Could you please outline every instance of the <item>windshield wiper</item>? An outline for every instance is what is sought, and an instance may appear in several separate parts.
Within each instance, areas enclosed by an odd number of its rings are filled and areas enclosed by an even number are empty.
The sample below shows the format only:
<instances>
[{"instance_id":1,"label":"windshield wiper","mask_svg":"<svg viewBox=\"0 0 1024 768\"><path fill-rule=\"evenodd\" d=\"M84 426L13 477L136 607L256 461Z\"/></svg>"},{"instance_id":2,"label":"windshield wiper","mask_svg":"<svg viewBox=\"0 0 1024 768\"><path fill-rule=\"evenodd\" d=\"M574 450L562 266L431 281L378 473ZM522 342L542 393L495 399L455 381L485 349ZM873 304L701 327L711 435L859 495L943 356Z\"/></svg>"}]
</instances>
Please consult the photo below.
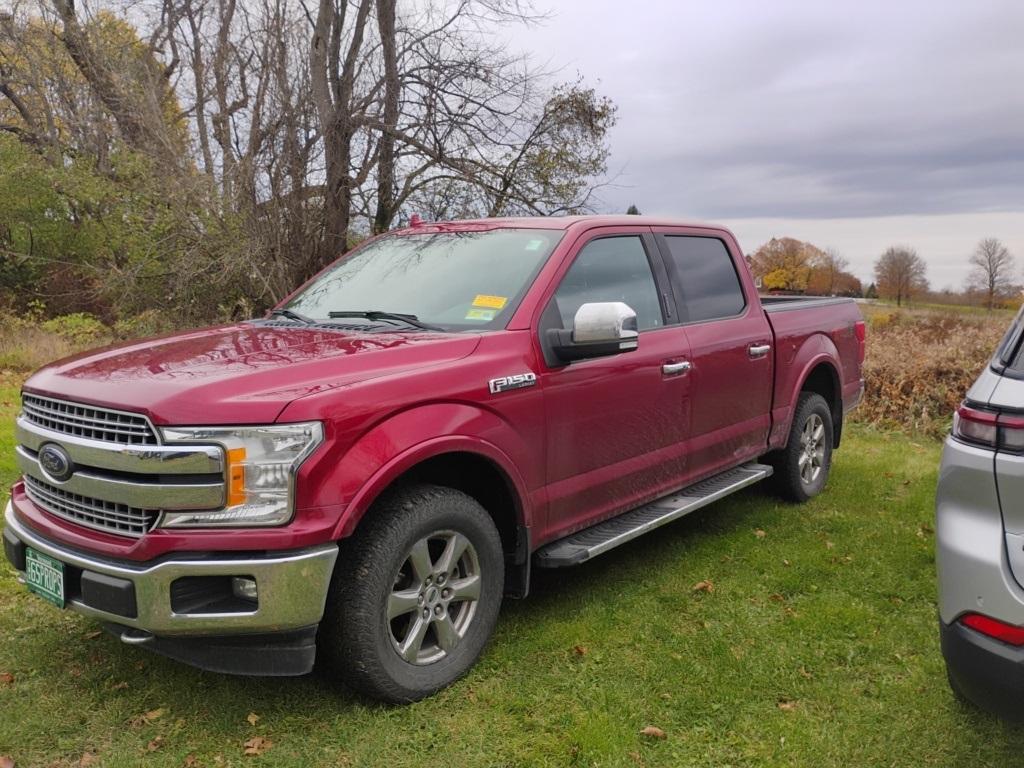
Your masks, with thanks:
<instances>
[{"instance_id":1,"label":"windshield wiper","mask_svg":"<svg viewBox=\"0 0 1024 768\"><path fill-rule=\"evenodd\" d=\"M332 311L328 313L328 317L333 319L342 318L365 318L371 320L380 320L404 323L415 328L433 331L444 331L441 327L421 322L416 315L372 310L370 311Z\"/></svg>"},{"instance_id":2,"label":"windshield wiper","mask_svg":"<svg viewBox=\"0 0 1024 768\"><path fill-rule=\"evenodd\" d=\"M307 325L315 325L316 321L311 318L292 310L281 308L283 309L274 309L270 311L270 316L280 316L303 323Z\"/></svg>"}]
</instances>

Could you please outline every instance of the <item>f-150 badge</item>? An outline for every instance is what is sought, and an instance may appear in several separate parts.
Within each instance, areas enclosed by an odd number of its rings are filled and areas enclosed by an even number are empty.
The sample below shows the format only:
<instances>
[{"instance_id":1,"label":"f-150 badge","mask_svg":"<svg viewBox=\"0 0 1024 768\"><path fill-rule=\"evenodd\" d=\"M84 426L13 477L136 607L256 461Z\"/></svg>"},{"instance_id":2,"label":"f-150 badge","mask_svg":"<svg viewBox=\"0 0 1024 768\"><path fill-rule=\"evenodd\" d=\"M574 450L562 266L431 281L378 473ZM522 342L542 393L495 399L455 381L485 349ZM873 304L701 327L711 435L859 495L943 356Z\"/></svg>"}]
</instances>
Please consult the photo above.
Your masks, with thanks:
<instances>
[{"instance_id":1,"label":"f-150 badge","mask_svg":"<svg viewBox=\"0 0 1024 768\"><path fill-rule=\"evenodd\" d=\"M535 373L530 372L491 379L489 382L489 390L492 394L496 394L516 389L531 387L537 383L537 377Z\"/></svg>"}]
</instances>

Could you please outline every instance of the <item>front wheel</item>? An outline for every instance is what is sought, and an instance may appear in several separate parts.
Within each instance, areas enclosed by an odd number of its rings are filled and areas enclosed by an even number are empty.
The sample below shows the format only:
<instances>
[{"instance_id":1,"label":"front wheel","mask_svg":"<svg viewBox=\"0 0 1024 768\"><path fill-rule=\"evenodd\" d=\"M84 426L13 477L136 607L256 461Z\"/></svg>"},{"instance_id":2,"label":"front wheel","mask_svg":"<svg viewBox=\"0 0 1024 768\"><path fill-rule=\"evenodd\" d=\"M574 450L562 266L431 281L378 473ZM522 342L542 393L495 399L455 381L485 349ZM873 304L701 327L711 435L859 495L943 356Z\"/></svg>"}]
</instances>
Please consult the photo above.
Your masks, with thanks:
<instances>
[{"instance_id":1,"label":"front wheel","mask_svg":"<svg viewBox=\"0 0 1024 768\"><path fill-rule=\"evenodd\" d=\"M791 501L804 502L817 495L824 489L830 471L833 446L833 426L831 410L822 396L812 392L803 392L800 396L786 446L768 457L775 469L775 486L782 495Z\"/></svg>"},{"instance_id":2,"label":"front wheel","mask_svg":"<svg viewBox=\"0 0 1024 768\"><path fill-rule=\"evenodd\" d=\"M494 630L502 598L504 561L500 538L490 514L471 497L454 489L427 485L414 485L390 491L375 504L355 535L343 544L335 571L320 634L319 652L342 681L371 697L394 703L416 701L452 683L472 667Z\"/></svg>"}]
</instances>

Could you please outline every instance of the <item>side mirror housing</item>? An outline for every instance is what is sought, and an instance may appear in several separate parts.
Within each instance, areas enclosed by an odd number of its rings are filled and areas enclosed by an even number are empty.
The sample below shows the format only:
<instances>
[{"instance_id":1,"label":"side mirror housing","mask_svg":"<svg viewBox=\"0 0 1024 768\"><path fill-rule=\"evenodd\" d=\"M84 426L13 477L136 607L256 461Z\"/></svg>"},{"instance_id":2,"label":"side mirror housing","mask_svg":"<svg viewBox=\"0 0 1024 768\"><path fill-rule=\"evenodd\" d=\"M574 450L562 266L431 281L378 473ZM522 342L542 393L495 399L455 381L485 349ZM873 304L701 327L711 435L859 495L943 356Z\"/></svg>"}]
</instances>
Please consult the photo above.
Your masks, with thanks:
<instances>
[{"instance_id":1,"label":"side mirror housing","mask_svg":"<svg viewBox=\"0 0 1024 768\"><path fill-rule=\"evenodd\" d=\"M575 316L572 330L552 329L548 331L548 338L555 355L564 362L569 362L612 355L638 349L638 329L636 313L626 304L621 302L596 302L581 305Z\"/></svg>"}]
</instances>

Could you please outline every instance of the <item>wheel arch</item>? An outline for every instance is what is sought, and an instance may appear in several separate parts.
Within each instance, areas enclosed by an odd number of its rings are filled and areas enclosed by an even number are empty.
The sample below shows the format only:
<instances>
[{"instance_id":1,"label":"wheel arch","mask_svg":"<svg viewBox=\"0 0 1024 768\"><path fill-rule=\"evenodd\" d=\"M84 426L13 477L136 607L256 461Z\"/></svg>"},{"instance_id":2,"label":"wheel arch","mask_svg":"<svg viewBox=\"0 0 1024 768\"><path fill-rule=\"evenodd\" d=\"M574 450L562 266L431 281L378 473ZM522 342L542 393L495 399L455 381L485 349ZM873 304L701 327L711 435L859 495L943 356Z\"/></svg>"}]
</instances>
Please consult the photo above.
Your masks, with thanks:
<instances>
[{"instance_id":1,"label":"wheel arch","mask_svg":"<svg viewBox=\"0 0 1024 768\"><path fill-rule=\"evenodd\" d=\"M838 448L840 444L843 422L843 413L842 392L839 374L832 360L826 357L816 359L810 363L801 380L801 384L796 393L796 399L803 392L813 392L822 396L828 405L832 416L833 428L833 448Z\"/></svg>"},{"instance_id":2,"label":"wheel arch","mask_svg":"<svg viewBox=\"0 0 1024 768\"><path fill-rule=\"evenodd\" d=\"M423 442L396 456L382 466L362 486L348 505L335 531L335 539L345 538L356 532L361 521L372 508L375 501L388 489L403 483L425 483L454 488L472 497L491 515L500 536L506 564L506 591L510 596L523 597L528 592L530 555L530 528L531 512L525 485L514 464L500 449L482 440L465 436L448 436Z\"/></svg>"}]
</instances>

